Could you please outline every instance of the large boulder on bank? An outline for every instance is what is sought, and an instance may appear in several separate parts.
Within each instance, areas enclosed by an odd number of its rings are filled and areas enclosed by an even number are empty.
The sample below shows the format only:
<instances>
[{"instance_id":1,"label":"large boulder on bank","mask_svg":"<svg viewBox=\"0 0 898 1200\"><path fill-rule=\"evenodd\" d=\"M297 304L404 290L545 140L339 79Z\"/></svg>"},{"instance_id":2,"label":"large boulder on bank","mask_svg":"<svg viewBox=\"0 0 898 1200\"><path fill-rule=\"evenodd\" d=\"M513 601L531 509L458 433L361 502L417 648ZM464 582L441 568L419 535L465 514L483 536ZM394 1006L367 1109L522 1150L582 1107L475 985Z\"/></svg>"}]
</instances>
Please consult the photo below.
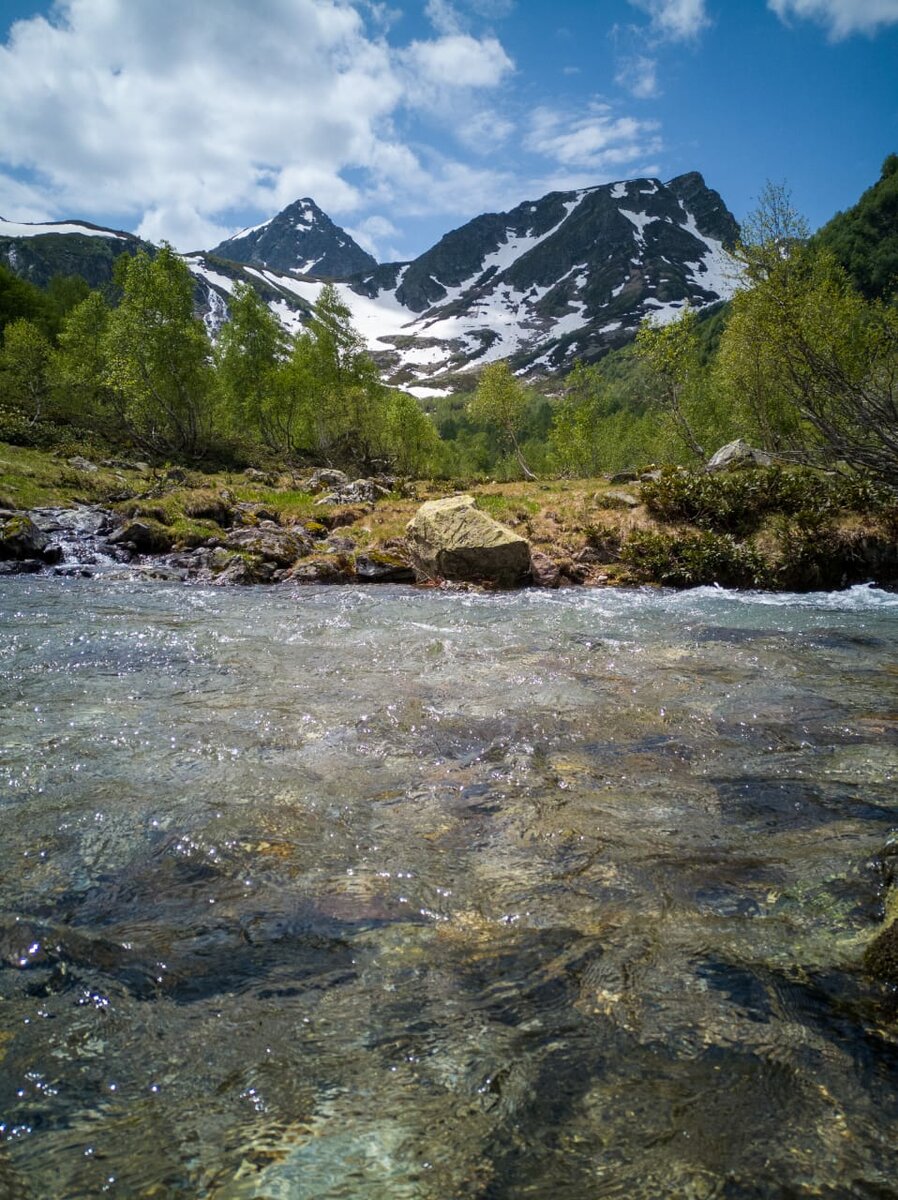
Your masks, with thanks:
<instances>
[{"instance_id":1,"label":"large boulder on bank","mask_svg":"<svg viewBox=\"0 0 898 1200\"><path fill-rule=\"evenodd\" d=\"M412 561L420 577L434 579L494 582L502 586L513 586L522 582L530 573L530 545L525 539L477 509L472 495L462 495L423 503L407 527L406 539Z\"/></svg>"},{"instance_id":2,"label":"large boulder on bank","mask_svg":"<svg viewBox=\"0 0 898 1200\"><path fill-rule=\"evenodd\" d=\"M50 548L50 538L41 531L25 513L16 513L6 519L0 521L0 561L14 560L21 561L35 559L46 560L47 553ZM59 561L59 557L54 557L51 561Z\"/></svg>"},{"instance_id":3,"label":"large boulder on bank","mask_svg":"<svg viewBox=\"0 0 898 1200\"><path fill-rule=\"evenodd\" d=\"M707 463L707 471L714 472L744 467L771 466L774 461L773 456L766 452L750 446L742 439L738 439L720 448Z\"/></svg>"}]
</instances>

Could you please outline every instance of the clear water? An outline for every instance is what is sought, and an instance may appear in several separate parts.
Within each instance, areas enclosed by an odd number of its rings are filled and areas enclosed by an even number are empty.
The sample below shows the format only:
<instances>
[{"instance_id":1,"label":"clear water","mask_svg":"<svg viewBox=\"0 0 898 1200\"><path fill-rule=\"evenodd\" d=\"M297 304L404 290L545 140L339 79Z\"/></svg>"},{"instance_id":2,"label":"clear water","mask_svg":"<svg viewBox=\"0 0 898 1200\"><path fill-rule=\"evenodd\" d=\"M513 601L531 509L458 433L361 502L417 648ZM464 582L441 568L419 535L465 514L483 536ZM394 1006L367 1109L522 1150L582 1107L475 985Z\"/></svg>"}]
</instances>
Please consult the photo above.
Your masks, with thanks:
<instances>
[{"instance_id":1,"label":"clear water","mask_svg":"<svg viewBox=\"0 0 898 1200\"><path fill-rule=\"evenodd\" d=\"M117 1196L399 1199L898 1197L898 1028L889 992L862 975L857 961L878 917L875 854L898 823L898 598L863 588L832 596L739 596L709 589L678 594L603 591L470 596L399 589L197 589L137 582L36 578L0 580L0 822L0 1197Z\"/></svg>"}]
</instances>

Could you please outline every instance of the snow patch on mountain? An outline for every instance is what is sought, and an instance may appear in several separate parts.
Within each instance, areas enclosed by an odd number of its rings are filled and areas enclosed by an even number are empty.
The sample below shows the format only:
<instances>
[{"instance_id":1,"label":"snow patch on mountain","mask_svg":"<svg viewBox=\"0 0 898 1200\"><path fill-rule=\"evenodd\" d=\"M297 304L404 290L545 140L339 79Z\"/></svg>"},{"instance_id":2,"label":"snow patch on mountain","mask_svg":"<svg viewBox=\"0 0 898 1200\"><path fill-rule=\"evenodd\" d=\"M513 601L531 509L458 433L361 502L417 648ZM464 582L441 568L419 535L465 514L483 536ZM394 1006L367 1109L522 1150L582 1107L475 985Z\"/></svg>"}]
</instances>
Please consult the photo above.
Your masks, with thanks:
<instances>
[{"instance_id":1,"label":"snow patch on mountain","mask_svg":"<svg viewBox=\"0 0 898 1200\"><path fill-rule=\"evenodd\" d=\"M126 235L106 229L96 228L77 222L37 223L28 223L9 221L0 216L0 237L8 237L17 238L42 236L48 234L77 234L108 239L128 240Z\"/></svg>"}]
</instances>

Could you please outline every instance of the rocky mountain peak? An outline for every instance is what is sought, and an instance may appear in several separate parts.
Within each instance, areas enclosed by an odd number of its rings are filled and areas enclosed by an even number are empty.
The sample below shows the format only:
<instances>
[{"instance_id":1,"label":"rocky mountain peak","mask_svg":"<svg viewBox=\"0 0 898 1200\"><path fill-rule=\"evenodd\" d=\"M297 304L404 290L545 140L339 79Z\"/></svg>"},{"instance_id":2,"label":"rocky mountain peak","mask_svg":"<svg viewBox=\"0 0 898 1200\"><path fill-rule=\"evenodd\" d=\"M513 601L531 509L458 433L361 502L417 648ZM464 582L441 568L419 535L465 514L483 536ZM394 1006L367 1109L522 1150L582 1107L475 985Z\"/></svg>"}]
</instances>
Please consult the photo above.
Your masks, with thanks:
<instances>
[{"instance_id":1,"label":"rocky mountain peak","mask_svg":"<svg viewBox=\"0 0 898 1200\"><path fill-rule=\"evenodd\" d=\"M327 278L344 277L369 270L376 266L376 260L359 246L345 230L335 224L309 196L295 201L265 223L244 230L216 246L210 253L235 262L251 264L275 270Z\"/></svg>"}]
</instances>

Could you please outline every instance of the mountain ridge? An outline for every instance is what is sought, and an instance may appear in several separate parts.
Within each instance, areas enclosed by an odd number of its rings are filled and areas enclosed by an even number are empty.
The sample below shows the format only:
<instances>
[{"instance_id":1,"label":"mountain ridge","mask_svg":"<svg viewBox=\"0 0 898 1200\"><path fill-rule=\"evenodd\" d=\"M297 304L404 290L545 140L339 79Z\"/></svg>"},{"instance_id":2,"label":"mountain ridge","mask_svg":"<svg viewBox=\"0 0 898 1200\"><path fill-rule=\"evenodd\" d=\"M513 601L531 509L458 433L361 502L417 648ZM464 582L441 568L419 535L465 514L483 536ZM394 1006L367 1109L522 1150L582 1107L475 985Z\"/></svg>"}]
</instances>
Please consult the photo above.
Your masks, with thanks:
<instances>
[{"instance_id":1,"label":"mountain ridge","mask_svg":"<svg viewBox=\"0 0 898 1200\"><path fill-rule=\"evenodd\" d=\"M453 230L410 262L378 264L308 198L298 200L265 222L245 230L214 248L182 255L197 282L197 308L213 337L227 316L228 299L238 281L251 283L292 333L303 328L325 278L333 280L387 382L424 396L443 394L457 386L459 376L497 358L508 358L519 374L535 377L567 372L577 358L591 362L631 340L642 320L671 321L686 304L701 308L727 298L734 291L736 271L727 251L738 235L737 223L718 193L694 170L667 181L646 177L551 193L505 212L484 213ZM0 221L0 252L18 273L46 274L64 226L83 256L85 245L106 246L92 266L92 286L110 277L116 255L148 246L135 236L78 221L27 226ZM366 265L360 270L326 276L322 268L340 265L343 250L357 263L356 249ZM25 231L18 237L4 236L4 226ZM245 261L223 256L222 251L247 254ZM39 265L41 246L47 247L46 264Z\"/></svg>"}]
</instances>

